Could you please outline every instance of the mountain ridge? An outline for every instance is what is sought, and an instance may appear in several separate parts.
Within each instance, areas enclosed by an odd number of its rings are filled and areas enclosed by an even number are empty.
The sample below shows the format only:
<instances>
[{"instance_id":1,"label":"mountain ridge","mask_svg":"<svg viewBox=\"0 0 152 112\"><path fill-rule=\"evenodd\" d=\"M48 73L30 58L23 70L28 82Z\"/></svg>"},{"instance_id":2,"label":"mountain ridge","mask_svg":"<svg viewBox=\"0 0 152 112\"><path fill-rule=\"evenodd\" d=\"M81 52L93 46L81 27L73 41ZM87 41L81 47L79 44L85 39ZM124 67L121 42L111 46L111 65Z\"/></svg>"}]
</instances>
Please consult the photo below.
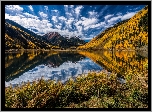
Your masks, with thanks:
<instances>
[{"instance_id":1,"label":"mountain ridge","mask_svg":"<svg viewBox=\"0 0 152 112\"><path fill-rule=\"evenodd\" d=\"M77 46L87 43L79 38L72 38L74 37L69 38L61 36L58 32L50 32L42 36L40 36L31 31L27 29L15 22L11 20L7 19L5 19L5 50L14 49L57 49L68 48L75 47L73 48L79 47Z\"/></svg>"},{"instance_id":2,"label":"mountain ridge","mask_svg":"<svg viewBox=\"0 0 152 112\"><path fill-rule=\"evenodd\" d=\"M34 33L23 27L17 23L11 20L6 19L5 22L5 49L31 49L35 49L50 48L53 46L45 40L42 40L42 38Z\"/></svg>"},{"instance_id":3,"label":"mountain ridge","mask_svg":"<svg viewBox=\"0 0 152 112\"><path fill-rule=\"evenodd\" d=\"M78 47L77 49L86 50L91 50L106 49L110 50L114 49L119 50L127 49L131 49L135 50L138 46L139 47L143 46L148 45L148 6L147 6L140 11L136 13L133 17L129 19L118 23L102 32L98 35L95 37L89 42L84 45Z\"/></svg>"},{"instance_id":4,"label":"mountain ridge","mask_svg":"<svg viewBox=\"0 0 152 112\"><path fill-rule=\"evenodd\" d=\"M65 48L78 47L80 45L82 45L86 43L83 39L82 41L79 37L72 36L69 38L70 37L60 35L58 32L50 32L46 34L41 37L44 38L48 40L52 45L59 46L61 48Z\"/></svg>"}]
</instances>

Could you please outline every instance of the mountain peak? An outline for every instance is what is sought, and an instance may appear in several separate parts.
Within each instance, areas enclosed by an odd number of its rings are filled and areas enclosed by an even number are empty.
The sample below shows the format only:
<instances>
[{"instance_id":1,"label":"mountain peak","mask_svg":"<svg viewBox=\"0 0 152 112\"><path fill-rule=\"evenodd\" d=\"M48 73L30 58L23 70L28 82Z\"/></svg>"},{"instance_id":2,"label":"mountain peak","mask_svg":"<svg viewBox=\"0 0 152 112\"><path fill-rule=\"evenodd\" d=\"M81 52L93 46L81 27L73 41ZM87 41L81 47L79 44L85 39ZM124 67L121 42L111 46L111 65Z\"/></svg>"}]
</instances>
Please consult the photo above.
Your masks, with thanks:
<instances>
[{"instance_id":1,"label":"mountain peak","mask_svg":"<svg viewBox=\"0 0 152 112\"><path fill-rule=\"evenodd\" d=\"M49 32L42 37L45 37L49 40L55 37L62 36L57 32Z\"/></svg>"}]
</instances>

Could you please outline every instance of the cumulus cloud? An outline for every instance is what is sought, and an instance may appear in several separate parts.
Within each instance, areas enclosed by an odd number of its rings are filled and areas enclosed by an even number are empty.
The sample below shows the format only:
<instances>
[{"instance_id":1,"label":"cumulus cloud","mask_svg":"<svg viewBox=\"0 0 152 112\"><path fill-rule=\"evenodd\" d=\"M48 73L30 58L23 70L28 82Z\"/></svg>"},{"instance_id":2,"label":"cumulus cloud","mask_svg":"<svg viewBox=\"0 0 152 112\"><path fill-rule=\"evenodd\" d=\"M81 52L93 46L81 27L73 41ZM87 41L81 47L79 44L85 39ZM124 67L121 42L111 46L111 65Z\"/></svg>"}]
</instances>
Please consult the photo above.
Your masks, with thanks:
<instances>
[{"instance_id":1,"label":"cumulus cloud","mask_svg":"<svg viewBox=\"0 0 152 112\"><path fill-rule=\"evenodd\" d=\"M57 16L52 16L52 20L55 22L59 22L57 20Z\"/></svg>"},{"instance_id":2,"label":"cumulus cloud","mask_svg":"<svg viewBox=\"0 0 152 112\"><path fill-rule=\"evenodd\" d=\"M68 12L64 13L69 17L70 16L72 16L72 14Z\"/></svg>"},{"instance_id":3,"label":"cumulus cloud","mask_svg":"<svg viewBox=\"0 0 152 112\"><path fill-rule=\"evenodd\" d=\"M101 11L97 12L95 12L99 9L95 9L85 13L89 13L87 14L82 13L83 6L79 5L76 6L72 5L64 5L64 9L63 13L65 11L64 16L59 15L62 13L57 13L61 10L60 9L56 10L57 9L52 9L51 11L50 18L48 18L47 12L49 12L45 10L48 10L48 6L44 6L45 11L43 12L41 12L42 10L38 12L39 14L37 15L26 12L22 12L23 10L23 8L18 5L6 5L5 8L7 13L5 14L5 18L10 19L18 23L24 27L30 29L36 33L41 35L50 32L54 32L52 31L58 32L62 35L68 35L66 34L73 36L81 36L86 37L85 33L89 31L91 32L96 31L96 33L98 33L107 28L110 27L120 20L124 20L132 17L135 13L135 12L128 13L123 15L121 12L112 14L110 14L102 15L106 13L102 13L110 6L105 6L101 8ZM92 36L93 37L97 34L93 33L92 35L90 34L86 36L88 37ZM33 8L30 4L29 6L28 4L29 10L33 10L34 6ZM15 13L11 13L12 10L15 10ZM98 16L99 15L103 18L98 18ZM52 20L53 24L52 22L48 20ZM102 19L103 19L103 21L99 20ZM54 26L54 27L51 26L55 25ZM43 20L40 19L42 18Z\"/></svg>"},{"instance_id":4,"label":"cumulus cloud","mask_svg":"<svg viewBox=\"0 0 152 112\"><path fill-rule=\"evenodd\" d=\"M23 8L18 5L7 5L6 4L5 9L13 11L23 11Z\"/></svg>"},{"instance_id":5,"label":"cumulus cloud","mask_svg":"<svg viewBox=\"0 0 152 112\"><path fill-rule=\"evenodd\" d=\"M88 13L90 18L99 16L97 12L93 11L89 11Z\"/></svg>"},{"instance_id":6,"label":"cumulus cloud","mask_svg":"<svg viewBox=\"0 0 152 112\"><path fill-rule=\"evenodd\" d=\"M40 16L44 18L47 18L48 17L47 14L46 14L43 12L39 12Z\"/></svg>"},{"instance_id":7,"label":"cumulus cloud","mask_svg":"<svg viewBox=\"0 0 152 112\"><path fill-rule=\"evenodd\" d=\"M27 13L23 13L23 15L21 15L20 13L20 16L23 16L24 15L25 16L29 18L33 18L38 19L40 17L38 17L26 12Z\"/></svg>"},{"instance_id":8,"label":"cumulus cloud","mask_svg":"<svg viewBox=\"0 0 152 112\"><path fill-rule=\"evenodd\" d=\"M65 21L66 25L70 28L72 29L72 26L71 28L72 23L74 20L74 18L69 18L69 19Z\"/></svg>"},{"instance_id":9,"label":"cumulus cloud","mask_svg":"<svg viewBox=\"0 0 152 112\"><path fill-rule=\"evenodd\" d=\"M9 19L14 21L19 19L23 19L21 18L26 16L21 15L23 16L21 17L19 16L13 16L9 14L5 13L5 19Z\"/></svg>"},{"instance_id":10,"label":"cumulus cloud","mask_svg":"<svg viewBox=\"0 0 152 112\"><path fill-rule=\"evenodd\" d=\"M55 27L59 29L63 28L62 27L62 25L56 25Z\"/></svg>"},{"instance_id":11,"label":"cumulus cloud","mask_svg":"<svg viewBox=\"0 0 152 112\"><path fill-rule=\"evenodd\" d=\"M30 6L32 5L28 6L31 11L34 11L32 6Z\"/></svg>"},{"instance_id":12,"label":"cumulus cloud","mask_svg":"<svg viewBox=\"0 0 152 112\"><path fill-rule=\"evenodd\" d=\"M81 10L83 7L84 6L79 6L75 8L75 12L78 16L79 15Z\"/></svg>"},{"instance_id":13,"label":"cumulus cloud","mask_svg":"<svg viewBox=\"0 0 152 112\"><path fill-rule=\"evenodd\" d=\"M99 26L103 23L95 24L99 21L98 20L97 18L91 18L81 17L81 20L78 21L73 24L75 25L77 30L82 33L83 30L88 30L90 28L94 28ZM82 26L83 26L83 27L82 28Z\"/></svg>"},{"instance_id":14,"label":"cumulus cloud","mask_svg":"<svg viewBox=\"0 0 152 112\"><path fill-rule=\"evenodd\" d=\"M122 20L128 19L132 17L137 13L135 12L131 12L129 13L128 13L122 16L121 20Z\"/></svg>"},{"instance_id":15,"label":"cumulus cloud","mask_svg":"<svg viewBox=\"0 0 152 112\"><path fill-rule=\"evenodd\" d=\"M91 25L97 23L98 19L96 18L91 18L81 17L82 21L79 22L83 23L81 24L85 26L83 27L85 27L89 25Z\"/></svg>"},{"instance_id":16,"label":"cumulus cloud","mask_svg":"<svg viewBox=\"0 0 152 112\"><path fill-rule=\"evenodd\" d=\"M39 19L39 17L33 15L28 13L23 13L22 15L20 14L14 15L16 16L11 16L11 15L6 13L5 15L5 19L9 19L14 21L16 22L22 26L28 29L32 29L30 30L35 29L39 32L38 33L42 34L43 33L47 33L48 29L49 31L52 26L53 26L50 22L50 21L44 19L42 20Z\"/></svg>"},{"instance_id":17,"label":"cumulus cloud","mask_svg":"<svg viewBox=\"0 0 152 112\"><path fill-rule=\"evenodd\" d=\"M59 19L62 20L66 21L68 19L63 16L60 16Z\"/></svg>"}]
</instances>

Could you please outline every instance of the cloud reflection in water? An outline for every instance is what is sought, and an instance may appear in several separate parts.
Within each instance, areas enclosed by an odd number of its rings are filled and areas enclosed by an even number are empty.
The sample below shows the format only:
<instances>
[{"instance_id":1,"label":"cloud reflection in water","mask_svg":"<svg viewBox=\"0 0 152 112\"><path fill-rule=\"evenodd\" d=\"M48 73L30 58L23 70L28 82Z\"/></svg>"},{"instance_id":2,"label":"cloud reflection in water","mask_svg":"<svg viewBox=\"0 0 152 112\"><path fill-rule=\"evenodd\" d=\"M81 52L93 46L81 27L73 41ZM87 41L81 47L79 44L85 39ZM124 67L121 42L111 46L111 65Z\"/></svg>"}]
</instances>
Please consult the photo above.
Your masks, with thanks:
<instances>
[{"instance_id":1,"label":"cloud reflection in water","mask_svg":"<svg viewBox=\"0 0 152 112\"><path fill-rule=\"evenodd\" d=\"M63 83L67 81L69 78L76 77L80 74L85 74L89 72L90 71L95 70L93 71L98 71L102 70L102 67L101 67L88 58L84 58L86 59L83 59L74 63L73 63L70 61L65 62L61 65L57 67L50 66L42 64L37 66L31 70L30 70L27 72L23 73L23 75L22 75L17 78L15 78L15 79L8 82L5 82L5 86L7 86L11 83L13 85L17 84L21 84L21 82L29 82L27 81L33 82L31 81L36 80L42 77L43 75L43 78L47 80L47 79L51 79L56 81L60 81L59 80L63 82Z\"/></svg>"}]
</instances>

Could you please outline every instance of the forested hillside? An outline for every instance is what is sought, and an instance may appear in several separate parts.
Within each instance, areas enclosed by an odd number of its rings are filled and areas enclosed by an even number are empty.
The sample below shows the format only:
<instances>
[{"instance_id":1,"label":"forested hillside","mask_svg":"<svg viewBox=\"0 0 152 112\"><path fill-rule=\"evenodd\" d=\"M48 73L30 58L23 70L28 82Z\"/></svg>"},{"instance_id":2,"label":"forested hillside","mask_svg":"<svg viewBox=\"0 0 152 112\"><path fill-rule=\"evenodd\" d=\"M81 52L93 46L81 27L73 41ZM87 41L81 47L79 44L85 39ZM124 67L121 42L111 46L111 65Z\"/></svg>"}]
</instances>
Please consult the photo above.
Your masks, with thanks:
<instances>
[{"instance_id":1,"label":"forested hillside","mask_svg":"<svg viewBox=\"0 0 152 112\"><path fill-rule=\"evenodd\" d=\"M5 47L6 51L8 49L35 49L47 48L51 48L53 46L48 42L46 41L41 39L41 37L37 35L30 31L18 24L13 21L6 19L5 22Z\"/></svg>"},{"instance_id":2,"label":"forested hillside","mask_svg":"<svg viewBox=\"0 0 152 112\"><path fill-rule=\"evenodd\" d=\"M43 36L38 35L31 31L23 27L17 23L11 20L6 19L5 22L5 50L14 49L59 49L74 48L74 49L80 45L84 45L86 42L77 37L66 38L62 36L57 32L53 32L46 34ZM53 35L55 33L58 35Z\"/></svg>"},{"instance_id":3,"label":"forested hillside","mask_svg":"<svg viewBox=\"0 0 152 112\"><path fill-rule=\"evenodd\" d=\"M95 37L89 42L82 46L78 47L78 49L90 49L88 50L95 49L117 49L121 50L124 49L134 49L139 48L143 46L147 46L148 44L148 6L147 6L144 8L136 14L133 17L128 20L123 21L119 23L118 23L112 27L107 29L97 36Z\"/></svg>"}]
</instances>

